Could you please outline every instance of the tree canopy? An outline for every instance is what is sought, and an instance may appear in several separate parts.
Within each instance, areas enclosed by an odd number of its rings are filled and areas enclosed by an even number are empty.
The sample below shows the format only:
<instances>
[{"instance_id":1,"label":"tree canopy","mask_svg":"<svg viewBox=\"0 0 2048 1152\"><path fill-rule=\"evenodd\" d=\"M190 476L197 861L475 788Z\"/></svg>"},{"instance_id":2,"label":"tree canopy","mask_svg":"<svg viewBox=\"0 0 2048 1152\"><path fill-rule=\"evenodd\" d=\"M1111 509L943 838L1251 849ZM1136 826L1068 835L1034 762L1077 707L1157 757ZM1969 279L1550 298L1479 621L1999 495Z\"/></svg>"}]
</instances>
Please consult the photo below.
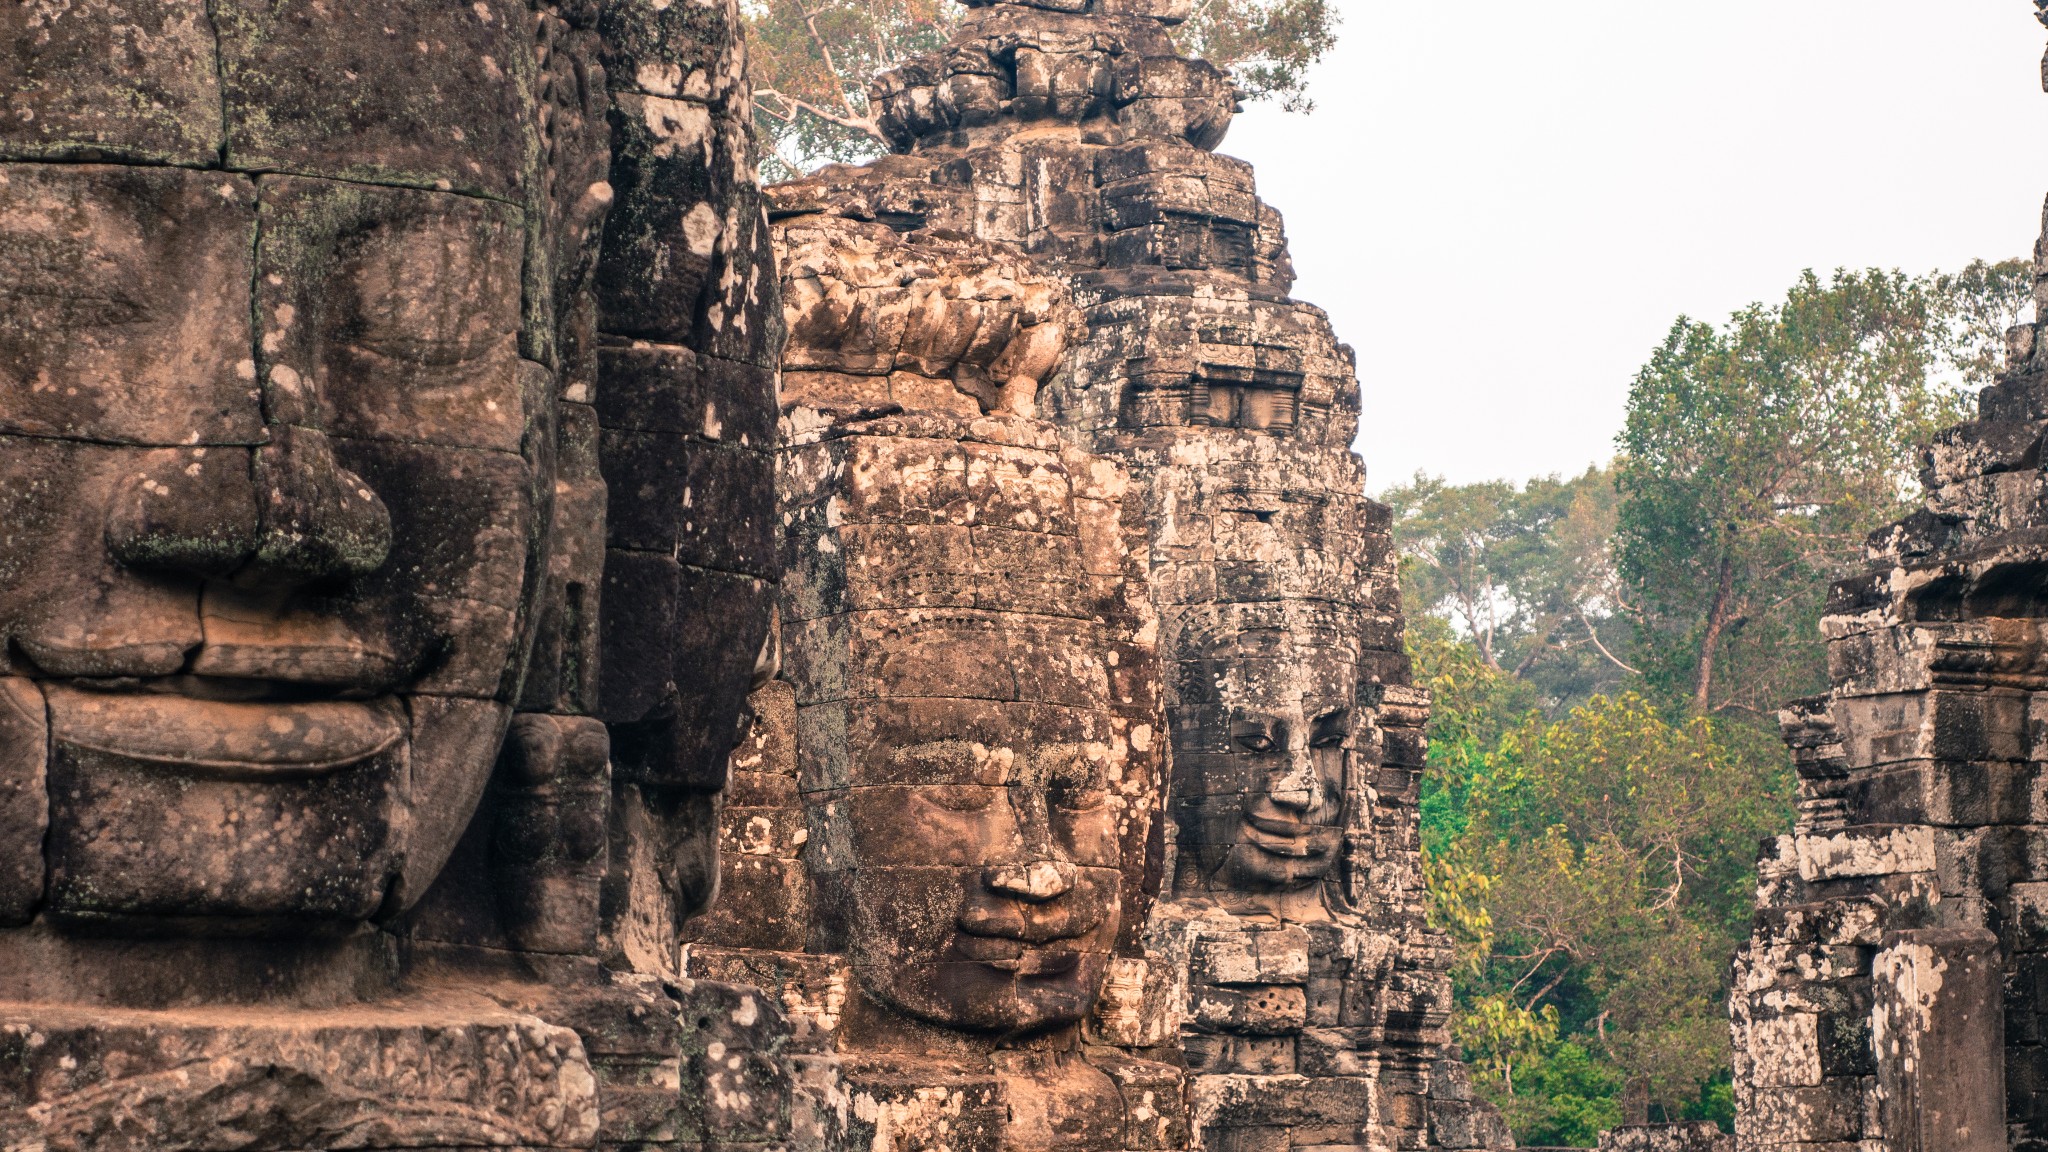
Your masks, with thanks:
<instances>
[{"instance_id":1,"label":"tree canopy","mask_svg":"<svg viewBox=\"0 0 2048 1152\"><path fill-rule=\"evenodd\" d=\"M1454 622L1488 667L1532 684L1548 707L1560 708L1613 688L1634 672L1627 655L1632 639L1608 545L1615 529L1617 497L1609 470L1596 467L1573 479L1537 478L1519 486L1500 481L1455 486L1423 474L1382 494L1395 513L1404 607L1410 619L1433 614Z\"/></svg>"},{"instance_id":2,"label":"tree canopy","mask_svg":"<svg viewBox=\"0 0 2048 1152\"><path fill-rule=\"evenodd\" d=\"M766 169L769 179L787 178L825 161L858 162L881 154L888 146L867 100L866 85L874 75L945 45L967 9L951 0L746 0L741 9L747 25L756 125L767 147ZM1296 112L1314 107L1307 91L1309 69L1335 46L1339 15L1328 0L1195 0L1187 19L1170 29L1177 47L1187 55L1204 58L1231 72L1247 100L1269 100Z\"/></svg>"},{"instance_id":3,"label":"tree canopy","mask_svg":"<svg viewBox=\"0 0 2048 1152\"><path fill-rule=\"evenodd\" d=\"M1915 504L1924 445L1940 427L1961 420L2001 364L2005 329L2029 318L2032 267L2016 260L1919 277L1877 270L1801 276L1782 301L1748 307L1718 326L1680 317L1634 381L1614 463L1574 478L1454 485L1422 475L1391 490L1412 658L1434 697L1420 815L1432 922L1456 944L1454 1033L1473 1065L1478 1090L1501 1106L1523 1145L1586 1145L1623 1118L1622 1097L1632 1089L1650 1102L1652 1118L1733 1120L1726 997L1731 955L1749 931L1757 841L1790 827L1795 780L1772 718L1779 704L1827 685L1819 619L1829 582L1864 564L1864 538Z\"/></svg>"},{"instance_id":4,"label":"tree canopy","mask_svg":"<svg viewBox=\"0 0 2048 1152\"><path fill-rule=\"evenodd\" d=\"M1897 517L1916 499L1919 448L1941 428L1965 418L1974 386L1989 382L2005 332L2031 297L2033 274L2025 261L1973 265L1957 276L1908 277L1895 271L1838 272L1826 283L1806 272L1778 305L1752 305L1718 328L1681 316L1634 382L1614 471L1620 500L1615 557L1636 618L1638 650L1647 672L1668 690L1688 694L1696 711L1771 715L1784 700L1825 686L1817 623L1829 580L1857 566L1866 535Z\"/></svg>"}]
</instances>

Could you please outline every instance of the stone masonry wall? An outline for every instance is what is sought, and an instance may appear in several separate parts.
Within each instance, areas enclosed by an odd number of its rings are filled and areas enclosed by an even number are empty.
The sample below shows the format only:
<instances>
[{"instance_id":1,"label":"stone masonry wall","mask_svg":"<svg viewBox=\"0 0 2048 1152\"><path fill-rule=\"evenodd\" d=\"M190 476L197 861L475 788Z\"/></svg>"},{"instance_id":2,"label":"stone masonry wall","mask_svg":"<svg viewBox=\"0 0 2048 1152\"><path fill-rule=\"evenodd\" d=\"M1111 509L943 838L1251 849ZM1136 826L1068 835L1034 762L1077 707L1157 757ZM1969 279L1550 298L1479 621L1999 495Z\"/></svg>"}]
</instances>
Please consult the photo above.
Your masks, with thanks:
<instances>
[{"instance_id":1,"label":"stone masonry wall","mask_svg":"<svg viewBox=\"0 0 2048 1152\"><path fill-rule=\"evenodd\" d=\"M1115 952L1075 1042L1123 1085L1124 1115L1164 1116L1167 1126L1128 1146L1232 1149L1502 1147L1511 1141L1447 1055L1448 950L1423 924L1415 803L1427 710L1404 656L1387 510L1363 497L1364 470L1349 450L1359 415L1354 363L1320 311L1286 295L1293 279L1278 213L1258 200L1248 165L1214 153L1236 105L1228 77L1177 53L1166 33L1185 6L1096 0L1087 4L977 4L946 48L876 79L871 95L896 152L864 166L835 166L769 190L792 338L784 359L784 412L801 427L868 426L937 411L956 421L1020 420L1057 432L1094 474L1116 477L1127 517L1141 504L1172 767L1145 870L1160 896ZM955 1063L961 1041L932 1034L867 1038L852 1024L868 991L848 971L787 954L830 949L819 820L791 821L787 785L778 782L722 820L728 891L772 889L767 915L736 901L695 926L691 971L754 972L833 1036L826 1046L857 1064L875 1052ZM803 722L807 673L784 664L797 693L794 741L799 789L817 727ZM1124 1122L1101 1120L1066 1134L1075 1146L1117 1147ZM784 597L785 654L806 643L788 630L816 612ZM1013 1145L1000 1124L957 1147ZM770 734L757 762L792 762ZM853 552L847 565L889 566ZM815 545L792 542L791 563Z\"/></svg>"}]
</instances>

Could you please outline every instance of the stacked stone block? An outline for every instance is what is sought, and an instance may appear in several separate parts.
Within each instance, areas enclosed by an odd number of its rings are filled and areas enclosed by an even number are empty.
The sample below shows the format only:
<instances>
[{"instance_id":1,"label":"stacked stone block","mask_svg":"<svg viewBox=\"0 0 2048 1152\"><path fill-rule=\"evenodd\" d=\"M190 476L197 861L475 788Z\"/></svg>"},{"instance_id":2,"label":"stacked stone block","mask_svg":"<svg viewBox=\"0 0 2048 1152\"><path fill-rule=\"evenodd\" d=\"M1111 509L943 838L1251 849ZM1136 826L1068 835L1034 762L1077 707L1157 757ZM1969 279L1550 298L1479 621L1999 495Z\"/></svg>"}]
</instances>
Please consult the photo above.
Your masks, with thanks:
<instances>
[{"instance_id":1,"label":"stacked stone block","mask_svg":"<svg viewBox=\"0 0 2048 1152\"><path fill-rule=\"evenodd\" d=\"M771 620L774 398L781 315L755 176L737 7L597 0L460 4L144 1L8 7L0 25L0 457L8 555L0 599L0 1144L57 1149L760 1148L788 1133L787 1025L755 991L678 979L676 925L711 895L711 815Z\"/></svg>"},{"instance_id":2,"label":"stacked stone block","mask_svg":"<svg viewBox=\"0 0 2048 1152\"><path fill-rule=\"evenodd\" d=\"M776 223L789 330L779 481L784 562L779 677L755 692L756 730L739 752L721 829L725 899L689 927L687 973L775 988L795 1027L798 1129L828 1148L1179 1148L1187 1143L1179 1069L1083 1032L1090 1006L1140 954L1146 914L1160 886L1164 735L1156 618L1147 592L1142 492L1119 467L1068 444L1036 412L1036 396L1080 327L1066 286L998 248L958 235L902 234L880 223L817 213Z\"/></svg>"},{"instance_id":3,"label":"stacked stone block","mask_svg":"<svg viewBox=\"0 0 2048 1152\"><path fill-rule=\"evenodd\" d=\"M2009 332L2007 371L1978 397L1978 419L1944 431L1922 457L1923 508L1870 538L1868 571L1835 584L1823 625L1833 689L1780 713L1801 785L1795 831L1764 846L1754 935L1737 959L1731 1009L1735 1030L1738 1146L1745 1151L1849 1144L1900 1150L2048 1147L2048 1059L2040 1016L2048 943L2038 930L2044 814L2038 797L2043 731L2041 638L2044 522L2039 447L2048 425L2048 363L2036 323Z\"/></svg>"}]
</instances>

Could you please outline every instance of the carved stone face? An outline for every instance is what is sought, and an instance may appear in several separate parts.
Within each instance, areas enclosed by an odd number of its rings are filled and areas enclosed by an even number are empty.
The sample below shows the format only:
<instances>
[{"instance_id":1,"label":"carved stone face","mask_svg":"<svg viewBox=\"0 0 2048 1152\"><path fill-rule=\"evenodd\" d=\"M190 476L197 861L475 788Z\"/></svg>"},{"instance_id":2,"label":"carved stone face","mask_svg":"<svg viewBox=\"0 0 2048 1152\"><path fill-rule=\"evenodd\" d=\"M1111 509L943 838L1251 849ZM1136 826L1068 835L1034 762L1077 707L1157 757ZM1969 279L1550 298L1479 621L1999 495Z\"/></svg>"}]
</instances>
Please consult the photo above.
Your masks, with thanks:
<instances>
[{"instance_id":1,"label":"carved stone face","mask_svg":"<svg viewBox=\"0 0 2048 1152\"><path fill-rule=\"evenodd\" d=\"M554 373L521 350L555 323L551 288L523 292L534 211L519 174L534 127L516 65L529 21L523 6L481 4L442 15L372 3L331 25L288 7L247 6L219 32L225 94L181 73L215 103L186 126L202 134L226 121L226 166L307 173L259 176L219 169L0 162L0 534L0 625L14 682L48 701L48 910L65 918L170 920L206 932L352 922L394 913L418 897L445 860L483 788L509 713L551 478ZM357 63L333 92L312 80L344 54L372 60L391 36L423 53L409 94L385 93L394 64ZM99 156L148 151L102 125ZM164 33L205 39L204 23Z\"/></svg>"},{"instance_id":2,"label":"carved stone face","mask_svg":"<svg viewBox=\"0 0 2048 1152\"><path fill-rule=\"evenodd\" d=\"M895 713L907 742L874 747L854 766L856 783L841 801L853 864L850 954L864 986L880 1000L919 1018L975 1030L1020 1032L1081 1019L1098 994L1121 922L1128 801L1111 788L1126 777L1126 758L1082 709L963 706L961 701L906 701ZM925 649L935 660L982 638L963 634Z\"/></svg>"},{"instance_id":3,"label":"carved stone face","mask_svg":"<svg viewBox=\"0 0 2048 1152\"><path fill-rule=\"evenodd\" d=\"M1157 878L1148 859L1162 753L1156 634L1134 539L1142 527L1120 505L1123 477L1114 467L1064 448L1044 425L1000 416L971 424L917 414L858 424L845 434L784 450L785 533L807 549L785 583L785 669L797 691L798 766L810 832L805 854L823 946L846 954L866 998L894 1012L958 1030L1024 1034L1079 1021L1098 997L1114 951L1134 934Z\"/></svg>"},{"instance_id":4,"label":"carved stone face","mask_svg":"<svg viewBox=\"0 0 2048 1152\"><path fill-rule=\"evenodd\" d=\"M1356 667L1335 649L1294 642L1290 637L1249 632L1211 649L1191 688L1206 688L1207 701L1182 706L1176 732L1177 805L1182 829L1184 879L1192 865L1194 886L1256 892L1301 889L1328 876L1342 845L1357 720L1354 693L1346 690Z\"/></svg>"}]
</instances>

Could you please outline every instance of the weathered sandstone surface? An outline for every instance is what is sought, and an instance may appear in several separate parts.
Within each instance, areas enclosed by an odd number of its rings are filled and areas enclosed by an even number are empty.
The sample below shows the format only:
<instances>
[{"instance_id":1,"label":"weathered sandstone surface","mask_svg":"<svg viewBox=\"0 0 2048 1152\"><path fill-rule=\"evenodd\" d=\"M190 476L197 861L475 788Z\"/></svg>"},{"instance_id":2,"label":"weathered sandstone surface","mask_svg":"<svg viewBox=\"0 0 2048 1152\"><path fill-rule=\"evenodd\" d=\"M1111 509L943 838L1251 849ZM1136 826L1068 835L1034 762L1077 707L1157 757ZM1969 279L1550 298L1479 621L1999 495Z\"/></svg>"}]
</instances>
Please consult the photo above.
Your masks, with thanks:
<instances>
[{"instance_id":1,"label":"weathered sandstone surface","mask_svg":"<svg viewBox=\"0 0 2048 1152\"><path fill-rule=\"evenodd\" d=\"M1236 104L1228 77L1169 43L1182 7L1128 0L978 6L947 48L875 81L894 155L759 190L736 8L715 2L85 0L0 11L0 887L0 1147L11 1149L535 1149L1332 1152L1509 1146L1446 1043L1448 950L1423 923L1415 803L1427 704L1404 660L1387 510L1364 498L1353 359L1316 308L1291 299L1286 239L1243 163L1215 154Z\"/></svg>"}]
</instances>

